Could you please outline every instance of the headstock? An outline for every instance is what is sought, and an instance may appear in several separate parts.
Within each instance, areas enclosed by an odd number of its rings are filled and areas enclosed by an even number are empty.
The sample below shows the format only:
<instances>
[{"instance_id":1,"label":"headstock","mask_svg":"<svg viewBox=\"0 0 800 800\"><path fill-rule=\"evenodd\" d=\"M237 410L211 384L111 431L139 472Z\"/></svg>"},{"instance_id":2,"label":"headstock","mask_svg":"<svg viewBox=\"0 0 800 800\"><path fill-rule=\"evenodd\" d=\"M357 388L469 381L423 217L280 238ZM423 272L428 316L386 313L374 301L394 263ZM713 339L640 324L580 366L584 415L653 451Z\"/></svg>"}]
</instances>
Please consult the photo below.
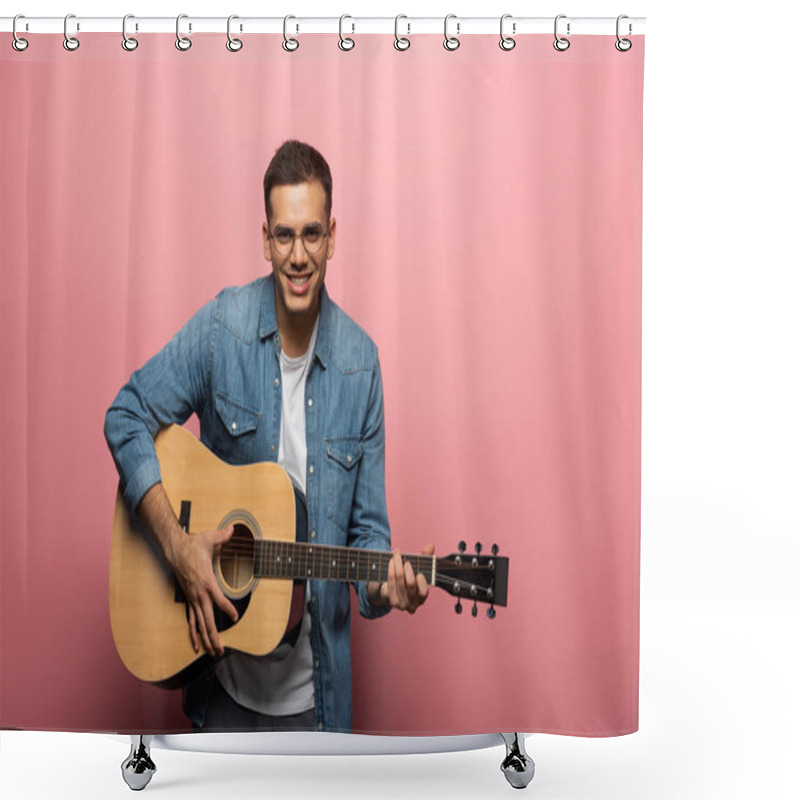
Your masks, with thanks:
<instances>
[{"instance_id":1,"label":"headstock","mask_svg":"<svg viewBox=\"0 0 800 800\"><path fill-rule=\"evenodd\" d=\"M509 559L498 556L499 548L495 543L492 547L490 555L481 555L482 549L481 543L476 543L474 554L466 554L466 543L462 541L457 548L460 552L436 558L436 585L458 598L455 608L457 614L462 613L461 599L473 601L472 616L477 616L477 602L488 603L487 615L491 620L496 616L494 605L506 607L507 602L507 594Z\"/></svg>"}]
</instances>

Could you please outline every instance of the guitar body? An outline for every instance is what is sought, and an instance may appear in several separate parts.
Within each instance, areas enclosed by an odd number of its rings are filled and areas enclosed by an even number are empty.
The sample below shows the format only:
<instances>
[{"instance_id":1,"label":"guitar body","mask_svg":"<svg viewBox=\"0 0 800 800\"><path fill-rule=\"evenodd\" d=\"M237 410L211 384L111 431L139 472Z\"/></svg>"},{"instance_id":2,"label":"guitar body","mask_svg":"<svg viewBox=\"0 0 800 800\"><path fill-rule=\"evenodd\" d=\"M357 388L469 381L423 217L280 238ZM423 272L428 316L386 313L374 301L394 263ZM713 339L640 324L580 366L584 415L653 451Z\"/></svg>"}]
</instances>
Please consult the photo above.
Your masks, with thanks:
<instances>
[{"instance_id":1,"label":"guitar body","mask_svg":"<svg viewBox=\"0 0 800 800\"><path fill-rule=\"evenodd\" d=\"M293 580L254 578L252 541L259 539L295 541L296 505L294 488L286 472L274 462L232 467L219 459L185 429L174 425L161 431L155 441L164 488L177 518L189 516L189 533L235 526L234 539L227 546L229 556L215 559L215 570L223 591L239 610L239 621L233 625L225 615L217 615L220 623L227 619L227 630L219 626L222 646L254 655L266 655L276 648L286 633L292 606ZM186 605L176 581L152 535L127 507L118 490L112 534L110 566L110 613L113 638L124 664L137 678L170 686L180 682L204 654L194 652L189 635Z\"/></svg>"}]
</instances>

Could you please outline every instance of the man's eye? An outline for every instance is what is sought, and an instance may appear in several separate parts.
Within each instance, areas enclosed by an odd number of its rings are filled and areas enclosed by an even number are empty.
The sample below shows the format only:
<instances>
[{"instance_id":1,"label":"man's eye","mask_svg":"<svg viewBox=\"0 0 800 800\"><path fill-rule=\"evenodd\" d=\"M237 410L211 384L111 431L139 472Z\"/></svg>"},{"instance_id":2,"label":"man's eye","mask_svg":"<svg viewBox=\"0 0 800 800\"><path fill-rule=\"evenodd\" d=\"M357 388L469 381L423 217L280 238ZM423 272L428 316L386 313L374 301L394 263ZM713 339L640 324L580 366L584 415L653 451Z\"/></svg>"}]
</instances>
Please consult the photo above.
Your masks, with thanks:
<instances>
[{"instance_id":1,"label":"man's eye","mask_svg":"<svg viewBox=\"0 0 800 800\"><path fill-rule=\"evenodd\" d=\"M293 232L286 229L279 229L275 231L274 237L278 243L284 245L290 243L294 238Z\"/></svg>"},{"instance_id":2,"label":"man's eye","mask_svg":"<svg viewBox=\"0 0 800 800\"><path fill-rule=\"evenodd\" d=\"M307 242L312 243L316 243L321 237L323 232L320 227L315 226L304 229L303 237Z\"/></svg>"}]
</instances>

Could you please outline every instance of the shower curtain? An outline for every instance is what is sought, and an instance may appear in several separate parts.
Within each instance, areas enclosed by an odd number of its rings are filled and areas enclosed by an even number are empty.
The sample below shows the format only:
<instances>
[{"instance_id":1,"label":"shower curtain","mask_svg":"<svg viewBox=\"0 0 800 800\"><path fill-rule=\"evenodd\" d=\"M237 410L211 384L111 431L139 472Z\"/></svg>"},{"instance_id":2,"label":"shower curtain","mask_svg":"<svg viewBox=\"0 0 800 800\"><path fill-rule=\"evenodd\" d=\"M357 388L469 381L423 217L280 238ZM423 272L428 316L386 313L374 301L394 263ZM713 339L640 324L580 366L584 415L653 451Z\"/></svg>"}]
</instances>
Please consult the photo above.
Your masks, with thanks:
<instances>
[{"instance_id":1,"label":"shower curtain","mask_svg":"<svg viewBox=\"0 0 800 800\"><path fill-rule=\"evenodd\" d=\"M570 49L558 51L551 35L525 35L507 52L493 35L465 36L458 50L445 49L440 35L412 35L410 49L397 50L392 35L357 35L352 50L341 50L337 34L306 35L290 53L279 35L246 36L238 53L226 48L226 34L194 34L192 48L180 51L172 34L142 34L136 51L122 49L118 33L85 34L72 52L59 34L31 36L27 51L14 50L9 33L0 35L2 237L0 295L0 726L38 730L168 732L188 730L179 693L144 682L125 670L108 623L110 534L118 477L103 437L104 413L122 384L222 287L246 284L271 270L262 252L263 172L276 149L287 139L305 140L323 153L331 167L338 243L325 280L330 296L370 335L379 348L384 388L387 500L393 547L414 554L432 540L440 557L458 552L459 541L508 558L507 603L490 619L489 605L456 598L436 588L418 613L363 620L352 595L353 732L418 736L520 731L603 737L631 733L638 727L641 314L641 236L643 36L624 53L611 35L572 36Z\"/></svg>"}]
</instances>

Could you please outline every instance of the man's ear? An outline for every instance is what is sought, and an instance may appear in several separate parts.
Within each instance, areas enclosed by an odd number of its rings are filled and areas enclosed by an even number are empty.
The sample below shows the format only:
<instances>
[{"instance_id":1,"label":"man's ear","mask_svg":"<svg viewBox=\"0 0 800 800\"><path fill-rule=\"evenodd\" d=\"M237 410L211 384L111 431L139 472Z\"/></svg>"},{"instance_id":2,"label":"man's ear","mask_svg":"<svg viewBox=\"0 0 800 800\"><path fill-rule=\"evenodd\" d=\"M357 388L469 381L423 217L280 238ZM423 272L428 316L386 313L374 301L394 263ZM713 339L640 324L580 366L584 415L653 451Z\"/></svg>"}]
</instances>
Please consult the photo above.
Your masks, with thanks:
<instances>
[{"instance_id":1,"label":"man's ear","mask_svg":"<svg viewBox=\"0 0 800 800\"><path fill-rule=\"evenodd\" d=\"M271 262L272 258L271 256L270 237L270 233L268 221L264 221L262 225L262 230L263 248L265 259Z\"/></svg>"},{"instance_id":2,"label":"man's ear","mask_svg":"<svg viewBox=\"0 0 800 800\"><path fill-rule=\"evenodd\" d=\"M328 227L327 252L327 259L330 259L333 255L335 250L336 218L331 217Z\"/></svg>"}]
</instances>

